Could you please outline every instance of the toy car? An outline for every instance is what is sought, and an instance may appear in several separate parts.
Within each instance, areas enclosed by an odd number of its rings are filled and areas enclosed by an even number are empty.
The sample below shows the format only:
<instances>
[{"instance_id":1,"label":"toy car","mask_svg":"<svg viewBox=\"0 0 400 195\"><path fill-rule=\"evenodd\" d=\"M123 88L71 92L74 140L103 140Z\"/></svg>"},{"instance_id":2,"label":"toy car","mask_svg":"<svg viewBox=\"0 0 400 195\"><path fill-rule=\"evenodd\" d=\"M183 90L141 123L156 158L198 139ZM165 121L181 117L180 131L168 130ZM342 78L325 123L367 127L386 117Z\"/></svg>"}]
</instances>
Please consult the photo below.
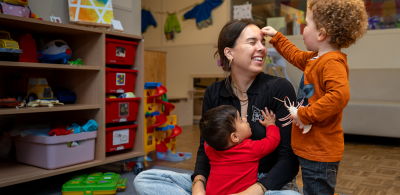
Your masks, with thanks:
<instances>
[{"instance_id":1,"label":"toy car","mask_svg":"<svg viewBox=\"0 0 400 195\"><path fill-rule=\"evenodd\" d=\"M47 82L46 78L38 77L31 77L26 74L22 74L18 75L6 75L6 92L7 96L11 97L15 97L18 101L22 101L28 95L27 103L33 101L37 99L46 100L53 100L53 93L50 87Z\"/></svg>"},{"instance_id":2,"label":"toy car","mask_svg":"<svg viewBox=\"0 0 400 195\"><path fill-rule=\"evenodd\" d=\"M67 61L71 58L72 54L72 52L68 45L65 41L61 40L55 40L48 43L43 46L42 51L38 51L37 54L38 59L42 60L42 63L56 63L67 64Z\"/></svg>"},{"instance_id":3,"label":"toy car","mask_svg":"<svg viewBox=\"0 0 400 195\"><path fill-rule=\"evenodd\" d=\"M65 88L61 87L55 87L54 89L53 87L54 99L61 101L59 102L68 103L75 103L76 99L77 98L75 93Z\"/></svg>"},{"instance_id":4,"label":"toy car","mask_svg":"<svg viewBox=\"0 0 400 195\"><path fill-rule=\"evenodd\" d=\"M9 32L5 31L0 31L0 60L3 61L18 61L19 59L20 54L23 52L20 48L19 50L19 44L15 40L11 39Z\"/></svg>"}]
</instances>

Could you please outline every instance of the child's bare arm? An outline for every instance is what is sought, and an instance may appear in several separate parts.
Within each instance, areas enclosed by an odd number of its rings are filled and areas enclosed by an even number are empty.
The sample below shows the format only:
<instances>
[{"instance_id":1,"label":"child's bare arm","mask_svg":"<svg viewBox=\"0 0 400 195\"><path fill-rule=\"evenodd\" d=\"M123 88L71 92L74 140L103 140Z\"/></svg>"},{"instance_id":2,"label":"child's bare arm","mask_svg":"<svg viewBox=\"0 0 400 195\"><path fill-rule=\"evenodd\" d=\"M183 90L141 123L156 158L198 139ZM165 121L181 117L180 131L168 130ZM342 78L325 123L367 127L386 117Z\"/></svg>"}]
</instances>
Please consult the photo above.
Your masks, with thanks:
<instances>
[{"instance_id":1,"label":"child's bare arm","mask_svg":"<svg viewBox=\"0 0 400 195\"><path fill-rule=\"evenodd\" d=\"M317 56L317 52L307 52L299 50L296 46L291 43L285 36L271 27L268 26L261 29L262 33L269 36L274 37L270 40L269 44L270 43L273 45L280 55L282 55L285 59L298 68L303 71L304 71L306 64L307 60L311 59L313 57Z\"/></svg>"}]
</instances>

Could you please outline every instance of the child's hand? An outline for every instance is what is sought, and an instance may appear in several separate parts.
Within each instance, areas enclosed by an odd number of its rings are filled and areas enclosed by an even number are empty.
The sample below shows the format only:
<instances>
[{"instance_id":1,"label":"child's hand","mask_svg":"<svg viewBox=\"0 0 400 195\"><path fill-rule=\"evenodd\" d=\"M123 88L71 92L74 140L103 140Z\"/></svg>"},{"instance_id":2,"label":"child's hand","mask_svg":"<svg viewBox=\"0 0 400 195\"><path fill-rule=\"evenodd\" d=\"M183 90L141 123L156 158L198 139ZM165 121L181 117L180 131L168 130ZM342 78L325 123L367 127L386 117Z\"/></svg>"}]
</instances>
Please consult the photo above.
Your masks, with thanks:
<instances>
[{"instance_id":1,"label":"child's hand","mask_svg":"<svg viewBox=\"0 0 400 195\"><path fill-rule=\"evenodd\" d=\"M268 36L273 37L275 36L277 32L273 27L268 26L261 29L261 30L263 34Z\"/></svg>"},{"instance_id":2,"label":"child's hand","mask_svg":"<svg viewBox=\"0 0 400 195\"><path fill-rule=\"evenodd\" d=\"M274 113L272 111L268 112L268 110L265 106L265 113L262 109L261 111L264 118L264 120L263 122L260 118L259 121L264 127L266 127L270 125L275 125L275 118L276 118Z\"/></svg>"},{"instance_id":3,"label":"child's hand","mask_svg":"<svg viewBox=\"0 0 400 195\"><path fill-rule=\"evenodd\" d=\"M289 119L293 120L292 123L293 124L297 126L301 129L303 129L305 125L302 123L297 114L297 112L293 113L289 118Z\"/></svg>"}]
</instances>

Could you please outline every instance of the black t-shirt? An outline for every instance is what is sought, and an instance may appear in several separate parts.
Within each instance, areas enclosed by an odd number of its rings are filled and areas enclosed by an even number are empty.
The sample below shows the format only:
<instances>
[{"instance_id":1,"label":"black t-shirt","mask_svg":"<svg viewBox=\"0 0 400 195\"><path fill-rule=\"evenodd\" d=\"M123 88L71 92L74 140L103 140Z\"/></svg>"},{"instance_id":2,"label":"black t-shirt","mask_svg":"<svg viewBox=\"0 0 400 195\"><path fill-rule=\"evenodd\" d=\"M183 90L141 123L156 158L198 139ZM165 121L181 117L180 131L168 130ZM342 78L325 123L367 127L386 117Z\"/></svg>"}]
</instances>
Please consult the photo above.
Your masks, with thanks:
<instances>
[{"instance_id":1,"label":"black t-shirt","mask_svg":"<svg viewBox=\"0 0 400 195\"><path fill-rule=\"evenodd\" d=\"M252 132L251 140L259 140L266 137L266 128L259 123L259 118L263 119L261 112L266 107L271 110L276 114L276 125L280 128L281 141L277 149L273 152L260 160L259 165L259 173L268 173L267 176L259 181L262 184L269 190L279 190L296 176L299 170L299 165L297 156L295 156L291 147L291 125L282 128L283 122L277 120L286 117L289 113L283 102L279 101L273 98L275 97L283 101L286 95L292 101L296 101L296 96L292 84L285 79L263 73L259 73L247 91L249 101L247 113L248 114L247 121L249 122ZM207 88L204 97L202 112L203 116L208 110L221 105L232 105L240 112L241 108L240 101L232 91L231 86L224 81L215 82ZM192 176L192 181L196 175L202 175L208 178L210 171L210 167L209 160L204 150L204 140L200 137L200 145L198 151L194 174Z\"/></svg>"}]
</instances>

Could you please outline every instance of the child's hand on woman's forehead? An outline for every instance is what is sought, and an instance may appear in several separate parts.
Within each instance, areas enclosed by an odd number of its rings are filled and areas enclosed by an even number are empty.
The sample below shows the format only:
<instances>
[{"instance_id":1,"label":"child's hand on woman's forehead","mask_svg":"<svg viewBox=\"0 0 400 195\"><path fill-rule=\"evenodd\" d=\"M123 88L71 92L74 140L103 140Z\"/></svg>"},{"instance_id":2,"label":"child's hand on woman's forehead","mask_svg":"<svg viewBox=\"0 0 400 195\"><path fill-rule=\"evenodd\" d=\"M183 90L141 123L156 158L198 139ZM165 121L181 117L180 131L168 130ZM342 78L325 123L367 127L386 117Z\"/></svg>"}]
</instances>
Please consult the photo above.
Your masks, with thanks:
<instances>
[{"instance_id":1,"label":"child's hand on woman's forehead","mask_svg":"<svg viewBox=\"0 0 400 195\"><path fill-rule=\"evenodd\" d=\"M261 31L265 37L265 35L272 37L273 37L275 36L277 32L273 27L268 26L263 28L262 27Z\"/></svg>"}]
</instances>

